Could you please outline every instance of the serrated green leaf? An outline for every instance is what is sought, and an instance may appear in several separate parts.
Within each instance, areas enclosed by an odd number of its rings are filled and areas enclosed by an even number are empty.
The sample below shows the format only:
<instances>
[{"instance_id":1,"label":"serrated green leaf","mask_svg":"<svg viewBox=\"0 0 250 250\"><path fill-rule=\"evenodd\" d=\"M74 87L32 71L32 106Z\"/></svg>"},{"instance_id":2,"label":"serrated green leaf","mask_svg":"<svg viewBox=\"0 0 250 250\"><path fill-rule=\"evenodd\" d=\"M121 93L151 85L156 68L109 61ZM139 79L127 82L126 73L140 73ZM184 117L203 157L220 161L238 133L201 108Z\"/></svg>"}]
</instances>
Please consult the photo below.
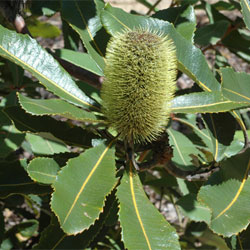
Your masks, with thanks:
<instances>
[{"instance_id":1,"label":"serrated green leaf","mask_svg":"<svg viewBox=\"0 0 250 250\"><path fill-rule=\"evenodd\" d=\"M113 191L107 198L104 209L97 221L87 230L80 234L76 236L67 236L60 227L60 225L56 217L52 216L50 224L42 233L38 244L33 249L86 249L90 243L93 239L99 232L102 228L104 223L108 216L111 208L114 202L115 196ZM53 235L53 237L50 236Z\"/></svg>"},{"instance_id":2,"label":"serrated green leaf","mask_svg":"<svg viewBox=\"0 0 250 250\"><path fill-rule=\"evenodd\" d=\"M125 29L132 29L138 27L149 29L167 35L174 41L177 51L178 69L186 74L198 84L202 88L207 91L215 91L219 90L219 84L215 78L213 74L209 68L205 58L201 51L195 46L190 42L188 41L177 32L173 26L173 25L165 21L159 20L155 18L151 18L142 16L138 16L127 13L120 9L111 7L108 3L102 11L101 16L102 22L107 31L112 35Z\"/></svg>"},{"instance_id":3,"label":"serrated green leaf","mask_svg":"<svg viewBox=\"0 0 250 250\"><path fill-rule=\"evenodd\" d=\"M98 121L97 117L91 112L81 109L71 104L60 99L34 99L26 97L25 96L18 93L19 102L23 109L29 113L33 115L59 115L66 118L74 120L82 121L92 123L97 123Z\"/></svg>"},{"instance_id":4,"label":"serrated green leaf","mask_svg":"<svg viewBox=\"0 0 250 250\"><path fill-rule=\"evenodd\" d=\"M103 209L105 196L109 194L116 182L115 173L115 166L114 149L111 148L113 141L108 146L102 143L94 148L87 150L78 157L73 159L69 160L67 166L60 171L54 184L54 189L55 191L52 196L51 207L57 216L60 222L60 224L65 233L70 234L77 234L90 227L96 220Z\"/></svg>"},{"instance_id":5,"label":"serrated green leaf","mask_svg":"<svg viewBox=\"0 0 250 250\"><path fill-rule=\"evenodd\" d=\"M23 161L17 161L11 162L1 161L0 164L0 196L1 198L5 198L11 195L18 194L44 194L49 193L53 190L50 187L46 186L42 186L32 182L24 168L25 162Z\"/></svg>"},{"instance_id":6,"label":"serrated green leaf","mask_svg":"<svg viewBox=\"0 0 250 250\"><path fill-rule=\"evenodd\" d=\"M193 145L192 141L191 141L183 134L177 131L170 128L166 130L169 136L169 142L172 147L173 145L173 156L172 160L176 165L184 170L194 170L195 168L192 163L191 161L192 161L191 155L198 155L199 153L198 149Z\"/></svg>"},{"instance_id":7,"label":"serrated green leaf","mask_svg":"<svg viewBox=\"0 0 250 250\"><path fill-rule=\"evenodd\" d=\"M182 36L188 40L193 41L194 32L196 27L196 19L194 9L195 8L191 5L184 5L186 6L176 7L171 7L167 9L156 12L152 17L167 21L171 23L173 23L176 28L176 29Z\"/></svg>"},{"instance_id":8,"label":"serrated green leaf","mask_svg":"<svg viewBox=\"0 0 250 250\"><path fill-rule=\"evenodd\" d=\"M198 200L208 206L212 210L212 215L210 227L213 231L226 237L229 237L240 232L248 226L250 213L249 209L250 203L249 197L250 195L250 182L248 178L248 175L250 167L250 148L245 153L234 156L222 162L222 165L219 172L213 174L201 189L198 195Z\"/></svg>"},{"instance_id":9,"label":"serrated green leaf","mask_svg":"<svg viewBox=\"0 0 250 250\"><path fill-rule=\"evenodd\" d=\"M50 158L46 158L42 157L44 158L35 158L29 163L27 167L27 171L29 175L34 181L39 182L45 184L50 184L54 183L55 179L56 179L57 173L60 168L59 166L54 159Z\"/></svg>"},{"instance_id":10,"label":"serrated green leaf","mask_svg":"<svg viewBox=\"0 0 250 250\"><path fill-rule=\"evenodd\" d=\"M56 137L60 139L68 145L73 145L81 147L90 147L92 139L99 138L96 135L79 127L73 127L73 128L69 126L65 123L46 116L40 117L36 117L31 115L27 113L22 109L18 107L9 107L4 109L4 113L6 113L8 117L12 120L15 126L19 131L36 133L41 132L47 132L52 134Z\"/></svg>"},{"instance_id":11,"label":"serrated green leaf","mask_svg":"<svg viewBox=\"0 0 250 250\"><path fill-rule=\"evenodd\" d=\"M193 138L192 142L197 145L197 146L202 147L201 150L205 155L208 162L214 161L213 160L213 155L209 152L213 152L214 148L213 141L215 139L212 139L207 128L199 129L196 124L196 116L189 114L185 120L183 117L183 119L175 117L174 120L178 121L186 125L192 129L196 135L198 135L205 144L207 147L204 152L204 148L203 145L197 144L195 140ZM230 157L238 153L244 147L244 143L241 141L235 136L234 139L229 146L227 146L223 154L226 157Z\"/></svg>"},{"instance_id":12,"label":"serrated green leaf","mask_svg":"<svg viewBox=\"0 0 250 250\"><path fill-rule=\"evenodd\" d=\"M194 93L178 96L173 99L171 103L171 108L172 112L177 113L214 113L225 112L236 109L246 107L249 105L243 101L239 102L232 100L225 99L220 92L214 91L212 92L202 92Z\"/></svg>"},{"instance_id":13,"label":"serrated green leaf","mask_svg":"<svg viewBox=\"0 0 250 250\"><path fill-rule=\"evenodd\" d=\"M204 221L208 224L210 223L211 217L211 212L209 208L204 205L200 203L196 200L196 194L194 194L190 193L190 194L184 196L179 199L176 204L180 207L180 209L184 216L186 216L192 220L195 221Z\"/></svg>"},{"instance_id":14,"label":"serrated green leaf","mask_svg":"<svg viewBox=\"0 0 250 250\"><path fill-rule=\"evenodd\" d=\"M219 71L221 71L222 79L222 92L225 97L230 100L236 102L243 102L250 103L250 83L249 85L250 79L250 74L244 73L246 72L239 73L235 72L232 68L224 68Z\"/></svg>"},{"instance_id":15,"label":"serrated green leaf","mask_svg":"<svg viewBox=\"0 0 250 250\"><path fill-rule=\"evenodd\" d=\"M202 46L206 46L210 44L215 45L223 36L226 32L230 24L229 22L225 20L221 20L213 24L209 24L198 29L197 30L195 33L194 40L194 42Z\"/></svg>"},{"instance_id":16,"label":"serrated green leaf","mask_svg":"<svg viewBox=\"0 0 250 250\"><path fill-rule=\"evenodd\" d=\"M53 136L52 134L44 132L42 132L37 134L33 134L27 133L26 136L26 140L30 143L31 147L33 153L37 154L46 155L51 155L61 153L70 152L70 151L67 147L64 142Z\"/></svg>"},{"instance_id":17,"label":"serrated green leaf","mask_svg":"<svg viewBox=\"0 0 250 250\"><path fill-rule=\"evenodd\" d=\"M187 126L192 129L195 134L202 140L205 145L209 146L212 142L211 138L210 137L206 128L204 128L200 129L197 125L197 121L196 120L197 116L193 114L188 114L184 116L186 117L178 118L180 117L174 117L174 120L179 122ZM194 138L192 141L195 145L201 146L205 146L201 144L200 141L199 141Z\"/></svg>"},{"instance_id":18,"label":"serrated green leaf","mask_svg":"<svg viewBox=\"0 0 250 250\"><path fill-rule=\"evenodd\" d=\"M137 174L133 173L131 167L129 173L124 173L120 186L118 188L117 195L120 205L119 218L122 230L122 239L126 248L132 250L145 249L167 249L171 250L180 249L178 241L178 237L174 229L159 212L148 199L146 196L139 178Z\"/></svg>"},{"instance_id":19,"label":"serrated green leaf","mask_svg":"<svg viewBox=\"0 0 250 250\"><path fill-rule=\"evenodd\" d=\"M248 29L250 29L250 1L248 0L241 0L242 13L243 15L244 21Z\"/></svg>"},{"instance_id":20,"label":"serrated green leaf","mask_svg":"<svg viewBox=\"0 0 250 250\"><path fill-rule=\"evenodd\" d=\"M77 66L87 70L91 72L100 76L104 76L103 72L97 67L96 63L89 54L81 52L74 51L66 49L59 49L55 51L55 55L59 56L60 58L69 62Z\"/></svg>"},{"instance_id":21,"label":"serrated green leaf","mask_svg":"<svg viewBox=\"0 0 250 250\"><path fill-rule=\"evenodd\" d=\"M94 38L97 33L102 27L99 17L97 13L94 1L90 0L83 1L79 0L70 1L66 0L63 0L61 4L61 10L62 18L67 21L72 28L78 33L86 48L90 56L94 59L96 63L98 68L103 71L105 65L104 56L100 48L99 44L97 44Z\"/></svg>"},{"instance_id":22,"label":"serrated green leaf","mask_svg":"<svg viewBox=\"0 0 250 250\"><path fill-rule=\"evenodd\" d=\"M35 40L31 38L27 35L17 34L16 32L8 30L1 26L0 27L0 56L4 57L12 61L28 71L42 83L47 89L55 94L61 98L80 106L90 108L94 108L94 101L88 97L80 90L67 72L59 65L57 61L42 48Z\"/></svg>"},{"instance_id":23,"label":"serrated green leaf","mask_svg":"<svg viewBox=\"0 0 250 250\"><path fill-rule=\"evenodd\" d=\"M228 113L222 113L216 114L204 114L203 117L205 121L207 129L208 129L210 137L212 142L214 159L217 162L221 160L225 157L225 153L228 147L229 147L233 140L236 126L236 123L233 117ZM224 125L227 124L227 126Z\"/></svg>"}]
</instances>

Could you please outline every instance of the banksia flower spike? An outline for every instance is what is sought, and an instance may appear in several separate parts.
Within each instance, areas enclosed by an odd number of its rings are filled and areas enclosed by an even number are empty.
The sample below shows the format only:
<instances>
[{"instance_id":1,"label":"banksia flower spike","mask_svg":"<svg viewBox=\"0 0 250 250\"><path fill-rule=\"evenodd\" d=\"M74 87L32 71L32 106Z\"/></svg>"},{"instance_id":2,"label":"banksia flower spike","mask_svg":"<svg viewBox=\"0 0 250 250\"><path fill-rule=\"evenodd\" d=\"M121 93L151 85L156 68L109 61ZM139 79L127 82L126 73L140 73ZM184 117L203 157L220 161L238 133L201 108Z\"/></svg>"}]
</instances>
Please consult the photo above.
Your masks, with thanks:
<instances>
[{"instance_id":1,"label":"banksia flower spike","mask_svg":"<svg viewBox=\"0 0 250 250\"><path fill-rule=\"evenodd\" d=\"M176 70L177 66L175 48L172 41L165 36L140 28L139 29L127 30L122 33L118 33L112 38L108 44L106 54L106 65L104 73L105 77L101 92L103 111L111 127L115 128L122 138L129 141L142 142L149 142L157 138L166 125L170 114L170 102L173 98L175 89Z\"/></svg>"}]
</instances>

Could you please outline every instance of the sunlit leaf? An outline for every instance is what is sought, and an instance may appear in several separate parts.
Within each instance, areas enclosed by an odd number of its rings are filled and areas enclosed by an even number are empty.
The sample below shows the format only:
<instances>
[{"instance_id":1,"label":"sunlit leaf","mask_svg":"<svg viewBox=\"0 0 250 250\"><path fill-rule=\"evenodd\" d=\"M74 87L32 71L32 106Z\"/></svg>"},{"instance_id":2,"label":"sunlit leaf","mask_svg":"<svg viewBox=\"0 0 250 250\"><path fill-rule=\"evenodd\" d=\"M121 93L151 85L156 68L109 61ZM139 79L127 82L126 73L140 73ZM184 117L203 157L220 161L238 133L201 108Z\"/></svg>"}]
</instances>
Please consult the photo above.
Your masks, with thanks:
<instances>
[{"instance_id":1,"label":"sunlit leaf","mask_svg":"<svg viewBox=\"0 0 250 250\"><path fill-rule=\"evenodd\" d=\"M156 12L152 17L167 21L174 24L174 25L179 33L188 40L192 41L193 39L194 33L196 26L196 20L194 8L192 5L183 5L185 6L177 7L172 7Z\"/></svg>"},{"instance_id":2,"label":"sunlit leaf","mask_svg":"<svg viewBox=\"0 0 250 250\"><path fill-rule=\"evenodd\" d=\"M171 103L171 108L172 112L177 113L214 113L225 112L239 108L245 107L249 105L243 101L239 102L232 100L225 99L220 92L213 91L215 92L201 92L188 94L175 97Z\"/></svg>"},{"instance_id":3,"label":"sunlit leaf","mask_svg":"<svg viewBox=\"0 0 250 250\"><path fill-rule=\"evenodd\" d=\"M240 232L248 226L250 213L249 209L250 203L249 197L250 195L250 182L248 178L248 174L250 169L250 148L241 154L230 158L222 162L222 165L218 173L213 174L201 189L198 196L199 201L209 207L212 212L210 227L213 231L226 237L229 237Z\"/></svg>"},{"instance_id":4,"label":"sunlit leaf","mask_svg":"<svg viewBox=\"0 0 250 250\"><path fill-rule=\"evenodd\" d=\"M33 153L43 155L51 155L61 153L70 152L65 143L52 135L52 134L44 132L42 132L37 134L33 134L27 133L26 136L26 140L30 143Z\"/></svg>"},{"instance_id":5,"label":"sunlit leaf","mask_svg":"<svg viewBox=\"0 0 250 250\"><path fill-rule=\"evenodd\" d=\"M43 22L35 18L29 18L25 20L28 27L29 31L33 37L53 38L54 38L60 35L61 34L61 30L56 26L46 22Z\"/></svg>"},{"instance_id":6,"label":"sunlit leaf","mask_svg":"<svg viewBox=\"0 0 250 250\"><path fill-rule=\"evenodd\" d=\"M88 97L80 90L67 72L59 65L57 61L42 48L35 40L31 38L27 35L17 34L16 32L8 30L1 26L0 27L0 56L4 57L12 61L28 71L42 83L48 90L61 97L61 98L74 103L83 107L94 108L94 101Z\"/></svg>"},{"instance_id":7,"label":"sunlit leaf","mask_svg":"<svg viewBox=\"0 0 250 250\"><path fill-rule=\"evenodd\" d=\"M95 37L98 31L100 31L102 27L99 17L96 10L95 4L93 0L87 0L83 1L79 0L67 1L69 0L62 0L62 7L61 11L63 19L67 21L72 28L78 33L86 48L89 54L95 61L97 65L101 71L103 70L105 65L104 56L100 48L100 45L95 41ZM104 3L103 4L104 7Z\"/></svg>"},{"instance_id":8,"label":"sunlit leaf","mask_svg":"<svg viewBox=\"0 0 250 250\"><path fill-rule=\"evenodd\" d=\"M222 92L225 97L235 102L243 102L250 103L250 83L249 85L250 79L250 74L244 73L246 72L237 73L231 68L224 68L220 70L222 75Z\"/></svg>"},{"instance_id":9,"label":"sunlit leaf","mask_svg":"<svg viewBox=\"0 0 250 250\"><path fill-rule=\"evenodd\" d=\"M180 132L177 131L170 128L166 130L169 136L169 142L170 144L173 148L173 154L174 154L172 159L175 164L181 168L185 170L193 170L196 168L194 167L193 167L191 155L197 155L199 154L199 150L195 147L193 145L192 141L189 140L185 135Z\"/></svg>"},{"instance_id":10,"label":"sunlit leaf","mask_svg":"<svg viewBox=\"0 0 250 250\"><path fill-rule=\"evenodd\" d=\"M102 228L105 221L109 215L110 211L115 199L114 192L112 192L107 198L104 209L97 221L95 221L94 225L90 226L90 228L82 233L75 236L67 236L64 231L60 228L60 224L55 216L52 216L50 224L42 233L38 244L33 249L83 249L87 248L90 243L93 239L99 232ZM53 235L53 237L50 236Z\"/></svg>"},{"instance_id":11,"label":"sunlit leaf","mask_svg":"<svg viewBox=\"0 0 250 250\"><path fill-rule=\"evenodd\" d=\"M73 145L83 147L91 147L91 140L99 137L90 132L79 127L71 127L64 122L58 121L50 117L45 116L41 117L36 117L31 115L27 113L22 109L18 107L12 106L14 107L9 107L4 109L4 113L6 113L8 117L12 120L15 126L19 131L36 133L41 132L47 132L52 134L61 140L68 145Z\"/></svg>"},{"instance_id":12,"label":"sunlit leaf","mask_svg":"<svg viewBox=\"0 0 250 250\"><path fill-rule=\"evenodd\" d=\"M115 166L114 149L111 148L112 142L109 145L101 144L91 149L87 150L78 157L73 159L69 160L67 165L60 171L54 184L54 189L55 191L52 196L51 205L52 209L58 217L61 226L65 233L70 234L77 234L89 228L95 221L101 212L102 212L106 195L110 193L116 182L115 173Z\"/></svg>"},{"instance_id":13,"label":"sunlit leaf","mask_svg":"<svg viewBox=\"0 0 250 250\"><path fill-rule=\"evenodd\" d=\"M81 52L74 51L66 49L59 49L55 51L55 54L60 57L60 58L69 62L75 65L85 69L100 76L103 76L103 72L97 67L96 63L89 54Z\"/></svg>"},{"instance_id":14,"label":"sunlit leaf","mask_svg":"<svg viewBox=\"0 0 250 250\"><path fill-rule=\"evenodd\" d=\"M191 220L196 221L205 221L206 223L210 223L211 217L211 212L209 208L204 205L200 203L196 200L196 195L191 193L182 197L178 200L176 204L180 207L180 209L183 214L184 215L190 218Z\"/></svg>"},{"instance_id":15,"label":"sunlit leaf","mask_svg":"<svg viewBox=\"0 0 250 250\"><path fill-rule=\"evenodd\" d=\"M177 51L178 69L186 74L198 84L202 88L207 91L219 90L219 84L215 78L213 74L209 68L204 56L200 50L176 31L172 24L166 21L163 21L155 18L151 18L143 16L138 16L127 13L120 9L111 7L111 5L107 4L101 14L102 22L107 31L112 35L123 30L136 28L137 27L145 28L149 28L165 35L167 35L174 41Z\"/></svg>"},{"instance_id":16,"label":"sunlit leaf","mask_svg":"<svg viewBox=\"0 0 250 250\"><path fill-rule=\"evenodd\" d=\"M98 121L97 117L91 112L81 109L71 104L60 99L34 99L27 97L24 96L19 93L18 96L20 105L21 105L24 110L33 115L59 115L66 118L74 120L83 121L91 123L97 123Z\"/></svg>"},{"instance_id":17,"label":"sunlit leaf","mask_svg":"<svg viewBox=\"0 0 250 250\"><path fill-rule=\"evenodd\" d=\"M27 171L29 175L34 181L46 184L51 184L55 181L57 174L58 170L60 169L58 165L54 159L50 158L38 157L40 158L35 158L29 163L27 167Z\"/></svg>"},{"instance_id":18,"label":"sunlit leaf","mask_svg":"<svg viewBox=\"0 0 250 250\"><path fill-rule=\"evenodd\" d=\"M134 250L143 249L180 249L178 241L178 237L174 229L159 212L148 199L144 191L138 175L132 172L131 168L129 173L125 173L119 186L117 194L120 205L119 218L122 230L122 239L127 249L136 249Z\"/></svg>"}]
</instances>

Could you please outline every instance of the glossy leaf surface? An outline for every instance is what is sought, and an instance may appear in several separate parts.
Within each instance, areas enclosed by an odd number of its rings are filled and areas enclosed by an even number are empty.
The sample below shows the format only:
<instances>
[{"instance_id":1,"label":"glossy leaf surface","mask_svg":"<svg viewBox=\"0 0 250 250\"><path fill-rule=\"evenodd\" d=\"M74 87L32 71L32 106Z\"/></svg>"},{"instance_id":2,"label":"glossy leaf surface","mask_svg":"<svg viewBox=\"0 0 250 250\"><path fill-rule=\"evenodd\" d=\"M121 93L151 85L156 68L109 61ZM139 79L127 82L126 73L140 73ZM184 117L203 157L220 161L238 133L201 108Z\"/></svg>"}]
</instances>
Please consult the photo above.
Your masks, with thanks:
<instances>
[{"instance_id":1,"label":"glossy leaf surface","mask_svg":"<svg viewBox=\"0 0 250 250\"><path fill-rule=\"evenodd\" d=\"M75 65L87 70L100 76L103 76L103 72L97 67L96 63L89 54L81 52L74 51L66 49L59 49L55 51L55 54L60 57L60 58L69 62Z\"/></svg>"},{"instance_id":2,"label":"glossy leaf surface","mask_svg":"<svg viewBox=\"0 0 250 250\"><path fill-rule=\"evenodd\" d=\"M250 83L249 85L250 79L250 74L244 73L245 72L240 73L236 73L232 68L223 68L222 70L221 68L222 82L222 92L224 96L230 100L237 102L243 102L250 103Z\"/></svg>"},{"instance_id":3,"label":"glossy leaf surface","mask_svg":"<svg viewBox=\"0 0 250 250\"><path fill-rule=\"evenodd\" d=\"M196 20L194 8L192 5L185 5L187 6L175 7L170 8L156 12L152 17L167 21L171 23L175 26L177 31L184 37L188 40L192 41L193 39L194 33L196 26Z\"/></svg>"},{"instance_id":4,"label":"glossy leaf surface","mask_svg":"<svg viewBox=\"0 0 250 250\"><path fill-rule=\"evenodd\" d=\"M69 236L60 228L60 224L55 216L52 216L49 226L42 232L41 237L38 244L36 245L35 249L84 249L88 247L91 242L98 234L103 227L106 219L107 219L110 213L110 209L111 209L114 203L115 196L113 191L106 199L104 209L100 216L90 228L82 233L75 236ZM50 236L53 235L53 237Z\"/></svg>"},{"instance_id":5,"label":"glossy leaf surface","mask_svg":"<svg viewBox=\"0 0 250 250\"><path fill-rule=\"evenodd\" d=\"M210 222L211 217L211 213L210 209L196 200L196 195L191 193L182 197L178 200L176 204L179 206L182 213L184 215L190 218L191 220L196 221L204 221L209 224Z\"/></svg>"},{"instance_id":6,"label":"glossy leaf surface","mask_svg":"<svg viewBox=\"0 0 250 250\"><path fill-rule=\"evenodd\" d=\"M244 153L230 158L222 162L222 166L219 172L213 174L201 189L198 196L198 200L203 203L211 209L212 215L210 227L213 231L226 237L229 237L243 230L249 223L249 218L250 214L249 209L250 182L248 178L248 174L250 167L250 148Z\"/></svg>"},{"instance_id":7,"label":"glossy leaf surface","mask_svg":"<svg viewBox=\"0 0 250 250\"><path fill-rule=\"evenodd\" d=\"M83 121L93 123L98 121L97 117L92 113L85 110L79 108L71 104L60 99L33 99L20 94L18 94L19 102L23 109L27 112L33 115L59 115L66 118L74 120Z\"/></svg>"},{"instance_id":8,"label":"glossy leaf surface","mask_svg":"<svg viewBox=\"0 0 250 250\"><path fill-rule=\"evenodd\" d=\"M175 164L181 168L185 170L194 170L194 168L192 162L192 155L198 155L199 153L198 148L194 147L192 142L183 134L182 133L177 131L170 128L166 130L169 136L169 141L170 145L174 148L173 154L174 154L172 159Z\"/></svg>"},{"instance_id":9,"label":"glossy leaf surface","mask_svg":"<svg viewBox=\"0 0 250 250\"><path fill-rule=\"evenodd\" d=\"M58 165L55 160L51 158L46 158L43 157L39 158L35 158L28 164L27 169L29 175L34 181L46 184L51 184L55 181L57 174L58 170L60 169Z\"/></svg>"},{"instance_id":10,"label":"glossy leaf surface","mask_svg":"<svg viewBox=\"0 0 250 250\"><path fill-rule=\"evenodd\" d=\"M86 48L90 56L94 59L96 63L98 68L102 71L104 69L105 63L103 53L101 52L100 45L95 41L95 37L97 33L102 27L99 17L96 10L95 4L93 0L89 0L83 1L76 0L72 1L64 0L62 2L62 18L66 20L73 29L78 33ZM87 9L89 11L84 11ZM103 4L104 7L104 3Z\"/></svg>"},{"instance_id":11,"label":"glossy leaf surface","mask_svg":"<svg viewBox=\"0 0 250 250\"><path fill-rule=\"evenodd\" d=\"M93 107L94 103L91 99L84 94L77 86L68 73L59 65L57 61L42 48L35 40L31 38L27 35L17 34L16 32L8 30L1 26L0 27L0 56L4 57L12 61L28 71L35 77L50 91L64 99L68 101L76 104L83 107Z\"/></svg>"},{"instance_id":12,"label":"glossy leaf surface","mask_svg":"<svg viewBox=\"0 0 250 250\"><path fill-rule=\"evenodd\" d=\"M4 113L6 113L8 117L12 120L15 126L19 131L36 133L41 132L47 132L60 139L68 145L76 145L82 147L90 147L92 139L98 138L96 135L79 127L73 127L73 128L69 126L65 123L46 116L40 117L36 117L31 115L27 113L22 109L18 107L9 107L4 109Z\"/></svg>"},{"instance_id":13,"label":"glossy leaf surface","mask_svg":"<svg viewBox=\"0 0 250 250\"><path fill-rule=\"evenodd\" d=\"M69 150L64 142L53 136L52 134L44 132L40 132L42 133L35 134L27 133L26 136L26 140L30 143L33 153L43 155L51 155L61 153L69 152Z\"/></svg>"},{"instance_id":14,"label":"glossy leaf surface","mask_svg":"<svg viewBox=\"0 0 250 250\"><path fill-rule=\"evenodd\" d=\"M52 196L51 207L57 216L60 222L60 224L65 233L70 234L77 234L89 228L89 226L93 224L103 209L105 198L111 191L116 182L115 173L115 166L114 149L111 148L112 142L109 145L101 144L91 149L87 150L78 157L73 159L69 160L67 165L60 171L54 184L54 189L55 191Z\"/></svg>"},{"instance_id":15,"label":"glossy leaf surface","mask_svg":"<svg viewBox=\"0 0 250 250\"><path fill-rule=\"evenodd\" d=\"M122 230L122 239L127 249L135 250L140 249L180 249L178 241L178 237L174 229L159 212L148 199L144 192L143 187L137 174L133 173L131 168L129 173L124 173L120 186L119 185L117 195L120 205L119 218Z\"/></svg>"},{"instance_id":16,"label":"glossy leaf surface","mask_svg":"<svg viewBox=\"0 0 250 250\"><path fill-rule=\"evenodd\" d=\"M137 27L146 28L150 27L150 29L154 30L168 36L173 40L177 50L178 69L185 73L198 84L202 88L207 91L218 90L220 86L209 68L204 56L203 55L200 50L176 31L172 24L171 24L166 21L159 20L155 18L151 18L140 16L132 15L125 12L120 9L111 7L109 4L107 4L101 14L102 22L107 31L112 35L125 29L132 29Z\"/></svg>"},{"instance_id":17,"label":"glossy leaf surface","mask_svg":"<svg viewBox=\"0 0 250 250\"><path fill-rule=\"evenodd\" d=\"M172 104L171 106L172 112L177 113L212 113L225 112L236 109L248 106L248 104L242 101L238 102L234 100L230 100L223 98L223 97L220 92L219 92L213 91L215 92L201 92L188 94L175 97L171 103Z\"/></svg>"}]
</instances>

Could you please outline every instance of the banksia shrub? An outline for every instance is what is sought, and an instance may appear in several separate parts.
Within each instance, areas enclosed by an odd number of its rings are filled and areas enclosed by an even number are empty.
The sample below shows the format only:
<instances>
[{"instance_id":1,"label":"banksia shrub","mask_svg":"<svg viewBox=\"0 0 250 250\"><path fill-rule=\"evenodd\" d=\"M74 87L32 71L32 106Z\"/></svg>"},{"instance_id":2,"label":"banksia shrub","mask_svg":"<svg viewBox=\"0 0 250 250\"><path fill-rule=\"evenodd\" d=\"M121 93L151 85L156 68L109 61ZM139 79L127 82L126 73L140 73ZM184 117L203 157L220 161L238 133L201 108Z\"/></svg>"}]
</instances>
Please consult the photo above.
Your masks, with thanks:
<instances>
[{"instance_id":1,"label":"banksia shrub","mask_svg":"<svg viewBox=\"0 0 250 250\"><path fill-rule=\"evenodd\" d=\"M103 107L103 111L111 127L115 128L122 138L130 141L145 142L154 140L164 129L167 123L170 112L170 102L173 97L175 89L176 69L177 65L176 60L175 48L171 40L166 37L144 29L137 29L133 30L127 30L122 33L117 33L110 41L107 47L106 56L106 67L104 72L105 76L101 93Z\"/></svg>"}]
</instances>

